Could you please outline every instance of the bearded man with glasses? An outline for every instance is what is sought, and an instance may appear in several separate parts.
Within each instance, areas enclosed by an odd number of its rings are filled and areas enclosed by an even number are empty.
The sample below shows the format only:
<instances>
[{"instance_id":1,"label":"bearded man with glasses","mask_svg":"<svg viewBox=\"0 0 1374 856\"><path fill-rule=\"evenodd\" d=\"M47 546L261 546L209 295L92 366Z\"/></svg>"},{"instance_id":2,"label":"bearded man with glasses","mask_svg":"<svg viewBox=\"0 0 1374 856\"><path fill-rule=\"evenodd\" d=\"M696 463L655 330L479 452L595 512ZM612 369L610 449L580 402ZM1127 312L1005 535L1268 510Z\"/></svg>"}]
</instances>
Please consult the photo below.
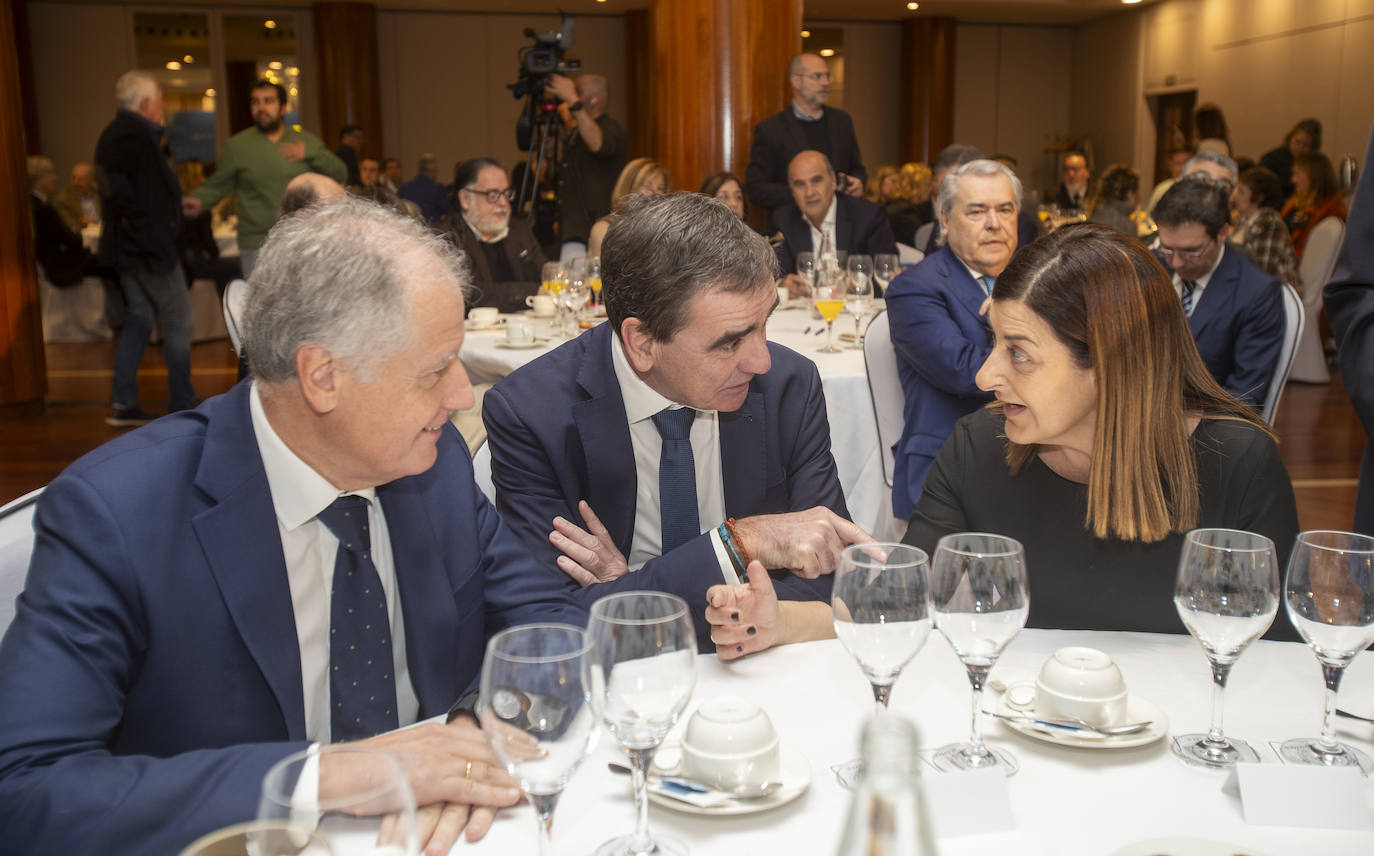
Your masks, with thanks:
<instances>
[{"instance_id":1,"label":"bearded man with glasses","mask_svg":"<svg viewBox=\"0 0 1374 856\"><path fill-rule=\"evenodd\" d=\"M464 161L456 168L454 213L444 219L444 228L450 241L463 250L470 260L476 293L469 305L495 307L502 312L515 312L525 308L525 298L539 290L541 270L546 258L526 220L511 218L513 192L505 168L495 159L482 157Z\"/></svg>"}]
</instances>

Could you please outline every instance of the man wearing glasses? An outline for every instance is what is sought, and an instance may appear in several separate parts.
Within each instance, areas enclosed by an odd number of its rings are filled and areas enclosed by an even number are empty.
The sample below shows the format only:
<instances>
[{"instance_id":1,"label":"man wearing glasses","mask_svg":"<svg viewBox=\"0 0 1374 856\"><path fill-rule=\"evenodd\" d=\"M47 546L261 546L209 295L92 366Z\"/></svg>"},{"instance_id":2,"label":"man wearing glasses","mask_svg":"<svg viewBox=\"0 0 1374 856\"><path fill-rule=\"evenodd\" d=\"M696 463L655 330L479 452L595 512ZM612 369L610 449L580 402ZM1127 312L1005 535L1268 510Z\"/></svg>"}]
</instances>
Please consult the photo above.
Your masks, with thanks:
<instances>
[{"instance_id":1,"label":"man wearing glasses","mask_svg":"<svg viewBox=\"0 0 1374 856\"><path fill-rule=\"evenodd\" d=\"M816 54L804 53L793 58L787 70L794 100L784 110L756 125L746 177L746 190L752 204L770 210L787 206L793 201L788 182L788 166L796 155L805 150L814 150L825 154L836 171L839 191L855 197L861 196L867 173L863 165L852 119L844 110L826 106L831 79L825 60Z\"/></svg>"},{"instance_id":2,"label":"man wearing glasses","mask_svg":"<svg viewBox=\"0 0 1374 856\"><path fill-rule=\"evenodd\" d=\"M516 312L525 308L525 298L538 290L542 267L546 259L527 222L522 219L511 220L511 202L513 195L506 170L494 159L482 157L468 160L458 165L455 181L458 211L444 220L449 239L470 258L475 289L471 306L493 306L504 312Z\"/></svg>"},{"instance_id":3,"label":"man wearing glasses","mask_svg":"<svg viewBox=\"0 0 1374 856\"><path fill-rule=\"evenodd\" d=\"M1173 275L1173 281L1202 359L1216 380L1231 394L1257 408L1263 405L1274 372L1285 329L1281 287L1278 281L1226 246L1229 233L1229 187L1212 180L1189 177L1178 182L1165 193L1152 213L1159 228L1157 254Z\"/></svg>"}]
</instances>

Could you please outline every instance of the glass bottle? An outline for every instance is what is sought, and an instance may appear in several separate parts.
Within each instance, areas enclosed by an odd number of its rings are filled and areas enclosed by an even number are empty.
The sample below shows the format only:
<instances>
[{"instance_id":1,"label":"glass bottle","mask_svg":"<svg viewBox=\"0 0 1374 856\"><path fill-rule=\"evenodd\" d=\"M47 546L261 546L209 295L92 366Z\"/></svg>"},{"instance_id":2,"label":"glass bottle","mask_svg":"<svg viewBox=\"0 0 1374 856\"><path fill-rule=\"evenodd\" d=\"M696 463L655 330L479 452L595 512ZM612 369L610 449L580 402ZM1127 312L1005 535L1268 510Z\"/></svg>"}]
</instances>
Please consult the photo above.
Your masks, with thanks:
<instances>
[{"instance_id":1,"label":"glass bottle","mask_svg":"<svg viewBox=\"0 0 1374 856\"><path fill-rule=\"evenodd\" d=\"M858 781L837 856L930 856L937 852L927 819L920 781L917 732L913 723L893 714L882 714L866 723L861 734L863 769Z\"/></svg>"}]
</instances>

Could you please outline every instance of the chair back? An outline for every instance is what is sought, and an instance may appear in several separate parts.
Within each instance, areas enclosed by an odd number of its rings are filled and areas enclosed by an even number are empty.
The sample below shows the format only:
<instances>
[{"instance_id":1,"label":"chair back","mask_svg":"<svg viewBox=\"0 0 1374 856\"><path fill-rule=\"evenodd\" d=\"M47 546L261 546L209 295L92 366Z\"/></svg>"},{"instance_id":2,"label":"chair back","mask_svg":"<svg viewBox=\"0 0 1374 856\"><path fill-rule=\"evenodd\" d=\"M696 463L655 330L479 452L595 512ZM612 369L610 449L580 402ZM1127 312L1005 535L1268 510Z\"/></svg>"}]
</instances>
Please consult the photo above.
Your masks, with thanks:
<instances>
[{"instance_id":1,"label":"chair back","mask_svg":"<svg viewBox=\"0 0 1374 856\"><path fill-rule=\"evenodd\" d=\"M228 284L225 290L223 301L223 312L226 328L229 334L234 351L237 355L242 356L241 339L241 320L246 300L248 284L246 280L240 279L234 279Z\"/></svg>"},{"instance_id":2,"label":"chair back","mask_svg":"<svg viewBox=\"0 0 1374 856\"><path fill-rule=\"evenodd\" d=\"M929 242L931 234L934 229L935 224L933 220L932 222L923 224L917 228L913 239L915 244L915 248L923 253L925 248Z\"/></svg>"},{"instance_id":3,"label":"chair back","mask_svg":"<svg viewBox=\"0 0 1374 856\"><path fill-rule=\"evenodd\" d=\"M1338 217L1327 217L1315 225L1309 235L1299 269L1304 291L1304 306L1310 312L1320 306L1323 290L1333 271L1345 232L1345 224Z\"/></svg>"},{"instance_id":4,"label":"chair back","mask_svg":"<svg viewBox=\"0 0 1374 856\"><path fill-rule=\"evenodd\" d=\"M878 314L869 325L864 336L863 350L867 377L876 421L884 478L887 485L892 488L894 480L894 447L902 435L904 396L898 371L897 361L891 339L888 313L884 311Z\"/></svg>"},{"instance_id":5,"label":"chair back","mask_svg":"<svg viewBox=\"0 0 1374 856\"><path fill-rule=\"evenodd\" d=\"M490 502L496 503L496 495L491 473L491 454L489 442L483 441L473 454L474 476L476 483Z\"/></svg>"},{"instance_id":6,"label":"chair back","mask_svg":"<svg viewBox=\"0 0 1374 856\"><path fill-rule=\"evenodd\" d=\"M26 577L34 542L33 516L37 501L43 489L39 488L7 504L0 508L0 637L4 634L15 614L15 601L22 589Z\"/></svg>"},{"instance_id":7,"label":"chair back","mask_svg":"<svg viewBox=\"0 0 1374 856\"><path fill-rule=\"evenodd\" d=\"M898 250L899 264L903 267L912 266L921 262L926 255L921 251L912 246L898 242L896 246Z\"/></svg>"},{"instance_id":8,"label":"chair back","mask_svg":"<svg viewBox=\"0 0 1374 856\"><path fill-rule=\"evenodd\" d=\"M1287 284L1281 285L1285 324L1285 328L1279 354L1269 388L1261 410L1261 417L1272 427L1280 400L1290 374L1306 322L1305 310L1302 299L1295 288Z\"/></svg>"}]
</instances>

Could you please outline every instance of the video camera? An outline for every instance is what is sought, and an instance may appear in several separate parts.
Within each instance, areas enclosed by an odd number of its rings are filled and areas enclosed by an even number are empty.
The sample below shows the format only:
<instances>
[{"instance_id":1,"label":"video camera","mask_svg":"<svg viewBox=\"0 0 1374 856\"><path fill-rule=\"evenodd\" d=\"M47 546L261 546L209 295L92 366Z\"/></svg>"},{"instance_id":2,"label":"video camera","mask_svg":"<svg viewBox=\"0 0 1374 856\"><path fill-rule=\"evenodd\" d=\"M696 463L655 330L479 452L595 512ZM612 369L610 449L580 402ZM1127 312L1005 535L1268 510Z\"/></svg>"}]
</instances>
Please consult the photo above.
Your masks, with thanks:
<instances>
[{"instance_id":1,"label":"video camera","mask_svg":"<svg viewBox=\"0 0 1374 856\"><path fill-rule=\"evenodd\" d=\"M525 36L534 39L534 44L522 49L520 56L521 65L517 82L507 85L517 100L526 96L544 97L544 89L551 74L572 75L582 70L580 60L566 60L565 53L575 42L575 17L563 13L559 32L536 33L531 27L523 30Z\"/></svg>"}]
</instances>

